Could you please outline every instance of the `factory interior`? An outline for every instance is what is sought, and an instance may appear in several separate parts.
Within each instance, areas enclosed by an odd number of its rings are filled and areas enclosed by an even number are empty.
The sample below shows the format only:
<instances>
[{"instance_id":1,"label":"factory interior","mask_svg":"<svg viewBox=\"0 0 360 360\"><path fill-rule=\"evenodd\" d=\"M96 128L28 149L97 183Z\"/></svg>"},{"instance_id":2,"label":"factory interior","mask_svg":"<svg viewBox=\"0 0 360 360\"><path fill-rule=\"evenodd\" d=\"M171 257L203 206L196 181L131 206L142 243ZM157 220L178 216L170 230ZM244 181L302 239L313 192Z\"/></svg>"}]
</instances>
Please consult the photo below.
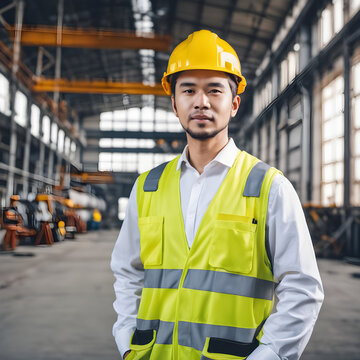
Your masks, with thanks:
<instances>
[{"instance_id":1,"label":"factory interior","mask_svg":"<svg viewBox=\"0 0 360 360\"><path fill-rule=\"evenodd\" d=\"M35 0L1 0L0 5L0 360L121 359L112 334L112 327L116 319L113 284L115 280L110 267L111 254L124 219L131 189L139 175L181 154L187 142L186 135L161 84L172 50L192 32L204 29L214 32L231 45L238 55L247 84L238 112L229 125L229 135L238 147L281 171L291 182L300 199L311 236L325 293L325 299L311 338L301 360L360 360L360 0Z\"/></svg>"}]
</instances>

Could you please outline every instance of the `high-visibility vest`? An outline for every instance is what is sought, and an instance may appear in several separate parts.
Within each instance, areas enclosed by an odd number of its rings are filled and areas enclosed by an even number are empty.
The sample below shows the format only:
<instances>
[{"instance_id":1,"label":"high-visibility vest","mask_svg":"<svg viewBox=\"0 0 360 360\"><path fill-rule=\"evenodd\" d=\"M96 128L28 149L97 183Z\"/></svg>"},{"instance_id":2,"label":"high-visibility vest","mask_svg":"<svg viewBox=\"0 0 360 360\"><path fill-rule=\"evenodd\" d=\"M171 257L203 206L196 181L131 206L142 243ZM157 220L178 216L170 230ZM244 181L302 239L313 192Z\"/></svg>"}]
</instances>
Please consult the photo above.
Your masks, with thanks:
<instances>
[{"instance_id":1,"label":"high-visibility vest","mask_svg":"<svg viewBox=\"0 0 360 360\"><path fill-rule=\"evenodd\" d=\"M137 190L138 222L140 233L141 259L144 266L144 282L137 320L137 327L131 339L129 360L145 359L156 360L245 359L258 345L262 335L262 326L273 308L274 282L271 263L267 248L266 214L270 187L274 176L280 172L243 151L239 151L235 161L206 211L190 250L186 238L180 199L180 170L176 170L179 157L139 176Z\"/></svg>"}]
</instances>

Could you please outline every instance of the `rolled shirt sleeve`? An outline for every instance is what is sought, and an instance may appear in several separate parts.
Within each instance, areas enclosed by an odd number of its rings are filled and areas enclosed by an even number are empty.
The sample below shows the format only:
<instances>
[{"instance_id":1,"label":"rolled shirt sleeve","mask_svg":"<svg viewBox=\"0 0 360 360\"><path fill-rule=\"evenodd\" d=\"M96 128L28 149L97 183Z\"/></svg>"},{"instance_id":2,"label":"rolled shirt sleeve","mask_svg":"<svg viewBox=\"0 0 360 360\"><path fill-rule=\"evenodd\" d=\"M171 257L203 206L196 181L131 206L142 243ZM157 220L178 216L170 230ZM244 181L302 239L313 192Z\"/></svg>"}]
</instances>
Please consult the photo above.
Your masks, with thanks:
<instances>
[{"instance_id":1,"label":"rolled shirt sleeve","mask_svg":"<svg viewBox=\"0 0 360 360\"><path fill-rule=\"evenodd\" d=\"M274 276L277 284L275 291L276 300L273 312L266 321L263 328L263 335L260 346L249 356L247 360L295 360L299 359L310 337L324 298L322 283L318 269L311 239L300 201L291 183L283 176L277 175L274 179L269 196L267 223L269 227L269 242L272 259Z\"/></svg>"}]
</instances>

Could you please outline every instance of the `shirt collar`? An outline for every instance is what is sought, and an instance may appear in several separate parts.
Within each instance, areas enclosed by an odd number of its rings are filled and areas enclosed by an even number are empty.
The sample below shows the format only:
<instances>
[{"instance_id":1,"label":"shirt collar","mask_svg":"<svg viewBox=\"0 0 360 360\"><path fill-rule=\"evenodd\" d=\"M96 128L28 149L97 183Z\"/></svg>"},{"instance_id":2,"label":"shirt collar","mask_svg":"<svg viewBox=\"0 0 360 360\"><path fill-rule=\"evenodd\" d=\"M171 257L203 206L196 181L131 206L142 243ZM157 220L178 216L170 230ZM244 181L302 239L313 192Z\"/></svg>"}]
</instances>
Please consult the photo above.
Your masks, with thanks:
<instances>
[{"instance_id":1,"label":"shirt collar","mask_svg":"<svg viewBox=\"0 0 360 360\"><path fill-rule=\"evenodd\" d=\"M230 138L230 139L226 146L217 154L215 158L206 165L207 166L212 163L215 162L219 163L230 168L233 164L237 156L239 150L235 144L232 138ZM188 146L187 144L178 160L176 170L180 170L182 163L188 164L188 166L191 166L187 158L187 152Z\"/></svg>"}]
</instances>

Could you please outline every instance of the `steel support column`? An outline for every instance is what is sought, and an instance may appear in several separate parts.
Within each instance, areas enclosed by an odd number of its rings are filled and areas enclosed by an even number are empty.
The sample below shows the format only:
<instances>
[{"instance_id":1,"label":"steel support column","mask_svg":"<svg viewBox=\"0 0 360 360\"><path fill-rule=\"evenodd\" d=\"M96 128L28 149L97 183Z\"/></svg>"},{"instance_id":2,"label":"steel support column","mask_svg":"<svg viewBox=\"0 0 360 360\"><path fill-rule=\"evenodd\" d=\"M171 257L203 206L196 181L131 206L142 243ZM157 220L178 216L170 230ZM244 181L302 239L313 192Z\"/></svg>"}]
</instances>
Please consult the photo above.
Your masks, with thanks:
<instances>
[{"instance_id":1,"label":"steel support column","mask_svg":"<svg viewBox=\"0 0 360 360\"><path fill-rule=\"evenodd\" d=\"M26 129L25 142L24 156L23 163L23 169L25 173L29 172L30 157L31 137L31 103L29 100L27 103L27 107L26 116L27 116L25 128ZM26 175L23 178L23 197L26 197L29 191L29 179Z\"/></svg>"},{"instance_id":2,"label":"steel support column","mask_svg":"<svg viewBox=\"0 0 360 360\"><path fill-rule=\"evenodd\" d=\"M300 29L300 40L299 61L299 72L302 72L311 60L311 46L310 41L311 38L310 29L309 25L305 24Z\"/></svg>"},{"instance_id":3,"label":"steel support column","mask_svg":"<svg viewBox=\"0 0 360 360\"><path fill-rule=\"evenodd\" d=\"M17 88L17 83L16 74L18 70L18 66L20 58L20 46L21 33L24 10L24 0L17 0L16 6L15 21L15 31L14 44L12 73L12 77L10 87L10 109L11 113L10 126L10 143L9 166L9 170L7 182L7 194L6 201L8 205L10 201L10 197L14 191L14 170L16 163L17 136L16 132L15 113L15 96Z\"/></svg>"},{"instance_id":4,"label":"steel support column","mask_svg":"<svg viewBox=\"0 0 360 360\"><path fill-rule=\"evenodd\" d=\"M47 177L51 179L53 178L53 174L54 160L54 156L55 150L51 149L49 151L48 166L47 173Z\"/></svg>"},{"instance_id":5,"label":"steel support column","mask_svg":"<svg viewBox=\"0 0 360 360\"><path fill-rule=\"evenodd\" d=\"M56 42L57 46L56 50L55 69L55 82L61 77L62 47L61 49L62 39L63 22L64 6L64 0L58 0L58 19L56 33ZM60 163L61 165L61 159L58 158L57 150L59 135L60 126L57 130L56 143L55 150L51 150L49 154L48 178L53 178L54 174L53 168L54 170L54 164L57 169L57 164ZM56 88L53 95L53 99L56 105L58 111L59 107L59 90L60 89ZM58 116L59 115L55 114L56 120L58 120Z\"/></svg>"},{"instance_id":6,"label":"steel support column","mask_svg":"<svg viewBox=\"0 0 360 360\"><path fill-rule=\"evenodd\" d=\"M42 176L44 175L44 171L45 151L45 145L43 141L42 142L43 134L43 124L42 126L43 121L43 117L44 115L42 111L40 113L39 126L40 124L39 141L39 145L40 149L39 154L39 159L37 163L37 170L39 175Z\"/></svg>"},{"instance_id":7,"label":"steel support column","mask_svg":"<svg viewBox=\"0 0 360 360\"><path fill-rule=\"evenodd\" d=\"M311 198L310 186L311 182L311 109L311 96L309 87L308 87L301 83L302 101L303 110L302 133L301 165L301 180L300 189L301 199L303 203L308 203ZM311 59L310 40L310 30L309 26L305 24L300 28L300 36L299 71L303 71Z\"/></svg>"},{"instance_id":8,"label":"steel support column","mask_svg":"<svg viewBox=\"0 0 360 360\"><path fill-rule=\"evenodd\" d=\"M303 84L301 88L302 94L303 113L302 128L301 163L301 178L300 191L302 203L308 203L311 199L310 189L311 179L311 98L309 90Z\"/></svg>"},{"instance_id":9,"label":"steel support column","mask_svg":"<svg viewBox=\"0 0 360 360\"><path fill-rule=\"evenodd\" d=\"M350 63L349 46L346 42L344 45L343 51L344 71L343 69L344 87L344 204L345 208L350 207L350 182L351 144L351 135L350 100Z\"/></svg>"},{"instance_id":10,"label":"steel support column","mask_svg":"<svg viewBox=\"0 0 360 360\"><path fill-rule=\"evenodd\" d=\"M61 54L62 32L63 21L64 5L64 1L62 0L58 0L58 13L57 34L57 46L56 50L55 71L55 80L57 81L61 76ZM58 109L59 97L59 91L57 88L54 92L53 97L55 103L56 103Z\"/></svg>"},{"instance_id":11,"label":"steel support column","mask_svg":"<svg viewBox=\"0 0 360 360\"><path fill-rule=\"evenodd\" d=\"M343 69L344 87L344 205L345 211L344 216L343 223L345 223L350 215L350 201L351 171L351 117L350 113L351 109L350 92L350 50L348 42L344 42L343 51L344 71ZM351 227L345 233L346 238L347 250L346 249L347 254L351 254L352 248L352 240Z\"/></svg>"}]
</instances>

